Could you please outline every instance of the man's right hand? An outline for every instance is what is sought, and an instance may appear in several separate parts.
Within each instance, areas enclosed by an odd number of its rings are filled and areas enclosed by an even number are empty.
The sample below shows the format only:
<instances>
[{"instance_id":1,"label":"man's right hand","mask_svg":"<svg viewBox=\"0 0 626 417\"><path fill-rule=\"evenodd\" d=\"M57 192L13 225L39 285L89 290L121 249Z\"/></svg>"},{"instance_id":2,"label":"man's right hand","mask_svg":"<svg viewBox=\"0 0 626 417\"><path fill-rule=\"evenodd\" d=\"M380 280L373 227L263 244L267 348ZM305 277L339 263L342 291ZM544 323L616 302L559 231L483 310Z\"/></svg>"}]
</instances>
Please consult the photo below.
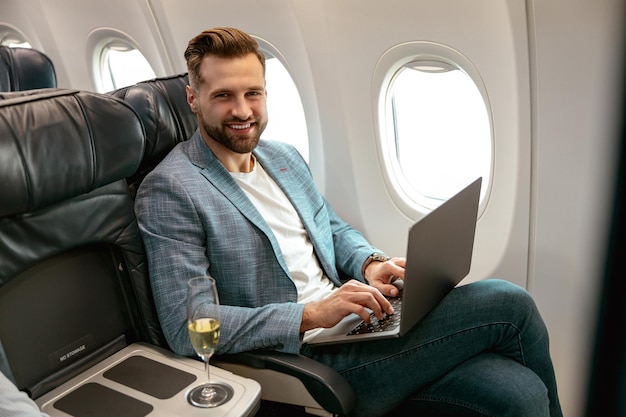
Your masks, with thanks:
<instances>
[{"instance_id":1,"label":"man's right hand","mask_svg":"<svg viewBox=\"0 0 626 417\"><path fill-rule=\"evenodd\" d=\"M370 310L374 313L377 318L382 319L384 314L393 314L393 309L390 303L382 294L379 290L372 286L368 285L356 280L350 280L344 284L331 295L323 300L306 304L304 310L300 331L301 333L316 328L329 328L334 326L346 316L352 313L359 315L366 323L370 321Z\"/></svg>"}]
</instances>

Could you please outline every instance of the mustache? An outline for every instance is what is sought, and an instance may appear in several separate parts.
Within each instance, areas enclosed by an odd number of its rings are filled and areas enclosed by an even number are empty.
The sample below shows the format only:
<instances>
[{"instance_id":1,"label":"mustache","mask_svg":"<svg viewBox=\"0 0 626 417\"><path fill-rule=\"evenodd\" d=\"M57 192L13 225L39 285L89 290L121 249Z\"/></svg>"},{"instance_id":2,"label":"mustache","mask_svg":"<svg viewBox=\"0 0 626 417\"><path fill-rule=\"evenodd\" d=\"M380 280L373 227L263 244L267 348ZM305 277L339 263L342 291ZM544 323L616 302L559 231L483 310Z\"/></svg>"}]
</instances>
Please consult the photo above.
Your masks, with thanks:
<instances>
[{"instance_id":1,"label":"mustache","mask_svg":"<svg viewBox=\"0 0 626 417\"><path fill-rule=\"evenodd\" d=\"M246 119L236 118L238 117L234 117L232 118L223 122L223 123L227 124L240 123L253 123L257 122L253 119L255 118L250 117Z\"/></svg>"}]
</instances>

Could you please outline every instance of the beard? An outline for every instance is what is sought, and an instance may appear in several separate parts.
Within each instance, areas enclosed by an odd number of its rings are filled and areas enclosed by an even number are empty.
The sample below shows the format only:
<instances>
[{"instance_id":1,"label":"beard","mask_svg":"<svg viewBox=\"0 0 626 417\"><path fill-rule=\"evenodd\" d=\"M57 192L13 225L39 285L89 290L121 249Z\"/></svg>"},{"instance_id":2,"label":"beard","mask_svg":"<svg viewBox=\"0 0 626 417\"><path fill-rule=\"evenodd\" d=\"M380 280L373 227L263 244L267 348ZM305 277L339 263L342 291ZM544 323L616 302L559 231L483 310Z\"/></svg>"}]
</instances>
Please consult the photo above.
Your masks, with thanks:
<instances>
[{"instance_id":1,"label":"beard","mask_svg":"<svg viewBox=\"0 0 626 417\"><path fill-rule=\"evenodd\" d=\"M266 126L267 122L256 122L257 129L255 134L251 135L239 135L232 132L222 125L211 125L206 122L202 116L199 119L203 129L208 136L217 142L233 152L243 154L251 152L255 149ZM244 124L247 121L236 120L231 121L231 122Z\"/></svg>"}]
</instances>

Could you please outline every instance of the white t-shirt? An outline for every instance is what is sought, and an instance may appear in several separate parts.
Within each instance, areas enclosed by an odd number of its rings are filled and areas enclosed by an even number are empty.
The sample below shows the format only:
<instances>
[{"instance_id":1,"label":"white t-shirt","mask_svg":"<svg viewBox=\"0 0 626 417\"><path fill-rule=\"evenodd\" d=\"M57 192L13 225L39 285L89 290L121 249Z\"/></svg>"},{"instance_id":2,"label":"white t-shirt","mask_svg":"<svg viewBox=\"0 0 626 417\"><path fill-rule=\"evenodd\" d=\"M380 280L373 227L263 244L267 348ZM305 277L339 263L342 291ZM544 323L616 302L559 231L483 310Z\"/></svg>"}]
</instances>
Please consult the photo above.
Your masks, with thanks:
<instances>
[{"instance_id":1,"label":"white t-shirt","mask_svg":"<svg viewBox=\"0 0 626 417\"><path fill-rule=\"evenodd\" d=\"M335 288L334 284L325 276L314 253L313 246L299 216L291 203L280 188L255 159L252 172L248 173L232 172L232 176L249 198L263 217L272 230L278 242L287 265L297 289L298 297L298 303L306 303L320 300L330 295Z\"/></svg>"}]
</instances>

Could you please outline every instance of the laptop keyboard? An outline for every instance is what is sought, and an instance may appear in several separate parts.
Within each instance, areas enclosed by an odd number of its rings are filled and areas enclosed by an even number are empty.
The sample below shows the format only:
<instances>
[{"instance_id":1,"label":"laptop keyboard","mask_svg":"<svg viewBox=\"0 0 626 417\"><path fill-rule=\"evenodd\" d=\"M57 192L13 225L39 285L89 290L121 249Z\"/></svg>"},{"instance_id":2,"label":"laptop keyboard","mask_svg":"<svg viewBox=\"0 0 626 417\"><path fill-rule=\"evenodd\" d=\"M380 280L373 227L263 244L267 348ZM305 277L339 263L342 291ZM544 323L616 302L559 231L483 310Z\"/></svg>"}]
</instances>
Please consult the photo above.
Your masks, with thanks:
<instances>
[{"instance_id":1,"label":"laptop keyboard","mask_svg":"<svg viewBox=\"0 0 626 417\"><path fill-rule=\"evenodd\" d=\"M400 325L401 307L401 297L397 297L388 299L394 309L394 314L390 315L385 313L383 318L380 321L372 312L370 315L370 324L363 321L354 328L347 334L348 336L362 334L380 332L388 330L392 330Z\"/></svg>"}]
</instances>

